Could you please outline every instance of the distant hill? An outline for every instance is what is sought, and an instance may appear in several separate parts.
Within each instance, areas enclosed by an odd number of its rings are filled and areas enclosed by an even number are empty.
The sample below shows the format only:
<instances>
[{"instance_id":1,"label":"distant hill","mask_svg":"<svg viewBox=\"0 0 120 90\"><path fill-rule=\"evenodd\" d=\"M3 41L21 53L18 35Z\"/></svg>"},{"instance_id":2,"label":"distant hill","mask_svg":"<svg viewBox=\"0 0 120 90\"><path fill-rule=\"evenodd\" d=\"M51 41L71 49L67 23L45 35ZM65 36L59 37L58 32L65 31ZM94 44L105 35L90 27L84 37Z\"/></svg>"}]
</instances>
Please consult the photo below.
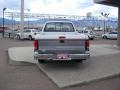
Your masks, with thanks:
<instances>
[{"instance_id":1,"label":"distant hill","mask_svg":"<svg viewBox=\"0 0 120 90\"><path fill-rule=\"evenodd\" d=\"M72 21L76 27L83 27L90 26L97 27L101 26L99 27L104 27L104 20L99 20L98 18L94 18L94 20L89 20L85 19L81 20L66 20L68 21ZM41 20L37 20L29 21L29 24L38 24L36 25L40 24L43 24L47 21L60 20L62 19L39 19ZM111 19L106 21L105 22L106 27L107 26L112 26L110 27L116 28L117 26L117 19ZM4 19L4 23L8 25L12 25L13 24L11 23L16 24L20 23L20 21L17 21L8 19ZM0 25L4 24L3 23L3 18L0 18ZM26 24L28 24L28 21L23 22ZM63 22L63 19L62 20Z\"/></svg>"},{"instance_id":2,"label":"distant hill","mask_svg":"<svg viewBox=\"0 0 120 90\"><path fill-rule=\"evenodd\" d=\"M13 23L18 23L14 20L6 19L4 19L4 23L8 25L9 25ZM3 18L0 18L0 25L4 24L3 23Z\"/></svg>"}]
</instances>

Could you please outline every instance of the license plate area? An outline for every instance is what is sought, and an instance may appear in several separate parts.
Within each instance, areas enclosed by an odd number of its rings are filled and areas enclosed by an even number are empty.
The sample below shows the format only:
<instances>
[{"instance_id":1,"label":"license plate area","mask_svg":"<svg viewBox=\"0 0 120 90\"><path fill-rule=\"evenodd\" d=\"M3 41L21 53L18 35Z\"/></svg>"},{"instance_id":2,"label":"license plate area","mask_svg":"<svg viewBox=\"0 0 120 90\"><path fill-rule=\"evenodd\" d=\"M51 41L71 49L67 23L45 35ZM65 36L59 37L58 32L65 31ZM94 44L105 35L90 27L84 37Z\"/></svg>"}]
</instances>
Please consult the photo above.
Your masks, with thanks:
<instances>
[{"instance_id":1,"label":"license plate area","mask_svg":"<svg viewBox=\"0 0 120 90\"><path fill-rule=\"evenodd\" d=\"M56 59L53 60L71 60L71 59L68 54L56 54Z\"/></svg>"}]
</instances>

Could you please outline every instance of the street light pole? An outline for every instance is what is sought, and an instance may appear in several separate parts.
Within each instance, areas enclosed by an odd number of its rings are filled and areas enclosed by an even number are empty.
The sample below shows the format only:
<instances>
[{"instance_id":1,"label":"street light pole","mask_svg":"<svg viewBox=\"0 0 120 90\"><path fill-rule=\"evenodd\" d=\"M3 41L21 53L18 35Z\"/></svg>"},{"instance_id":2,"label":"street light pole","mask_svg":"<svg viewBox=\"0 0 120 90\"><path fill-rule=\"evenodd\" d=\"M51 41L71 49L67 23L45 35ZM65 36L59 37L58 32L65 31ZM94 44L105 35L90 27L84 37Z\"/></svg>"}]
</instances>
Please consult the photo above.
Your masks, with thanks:
<instances>
[{"instance_id":1,"label":"street light pole","mask_svg":"<svg viewBox=\"0 0 120 90\"><path fill-rule=\"evenodd\" d=\"M105 33L106 27L105 20L105 16L104 18L104 35Z\"/></svg>"},{"instance_id":2,"label":"street light pole","mask_svg":"<svg viewBox=\"0 0 120 90\"><path fill-rule=\"evenodd\" d=\"M3 39L4 37L4 12L6 9L7 8L3 8L3 33L2 31L3 35Z\"/></svg>"},{"instance_id":3,"label":"street light pole","mask_svg":"<svg viewBox=\"0 0 120 90\"><path fill-rule=\"evenodd\" d=\"M29 12L28 14L28 30L29 28ZM28 9L28 13L30 10L31 9Z\"/></svg>"},{"instance_id":4,"label":"street light pole","mask_svg":"<svg viewBox=\"0 0 120 90\"><path fill-rule=\"evenodd\" d=\"M104 18L104 32L103 32L105 35L106 27L105 18L108 18L109 13L105 13L101 12L101 14Z\"/></svg>"},{"instance_id":5,"label":"street light pole","mask_svg":"<svg viewBox=\"0 0 120 90\"><path fill-rule=\"evenodd\" d=\"M19 16L21 16L20 29L21 36L20 39L23 40L23 36L24 24L24 0L21 0L21 15Z\"/></svg>"}]
</instances>

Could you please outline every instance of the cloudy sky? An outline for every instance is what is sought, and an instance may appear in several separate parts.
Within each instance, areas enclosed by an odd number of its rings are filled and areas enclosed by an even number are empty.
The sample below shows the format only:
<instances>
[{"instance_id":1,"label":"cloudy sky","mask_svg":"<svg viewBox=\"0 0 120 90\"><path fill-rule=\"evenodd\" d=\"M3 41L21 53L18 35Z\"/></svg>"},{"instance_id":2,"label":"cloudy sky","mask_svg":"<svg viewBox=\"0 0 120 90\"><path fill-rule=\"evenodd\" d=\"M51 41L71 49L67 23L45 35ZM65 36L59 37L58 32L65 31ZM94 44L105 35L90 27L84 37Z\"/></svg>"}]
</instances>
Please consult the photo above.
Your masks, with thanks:
<instances>
[{"instance_id":1,"label":"cloudy sky","mask_svg":"<svg viewBox=\"0 0 120 90\"><path fill-rule=\"evenodd\" d=\"M30 9L30 12L33 13L48 14L54 14L69 15L73 15L86 16L87 11L88 12L91 12L93 16L100 16L100 14L101 12L110 13L109 17L117 17L117 15L118 9L115 7L106 6L104 5L94 4L93 0L24 0L25 2L25 9ZM2 10L4 7L7 8L6 12L9 11L20 11L20 1L22 0L0 0L0 12L2 12ZM3 13L0 13L0 17L2 14Z\"/></svg>"}]
</instances>

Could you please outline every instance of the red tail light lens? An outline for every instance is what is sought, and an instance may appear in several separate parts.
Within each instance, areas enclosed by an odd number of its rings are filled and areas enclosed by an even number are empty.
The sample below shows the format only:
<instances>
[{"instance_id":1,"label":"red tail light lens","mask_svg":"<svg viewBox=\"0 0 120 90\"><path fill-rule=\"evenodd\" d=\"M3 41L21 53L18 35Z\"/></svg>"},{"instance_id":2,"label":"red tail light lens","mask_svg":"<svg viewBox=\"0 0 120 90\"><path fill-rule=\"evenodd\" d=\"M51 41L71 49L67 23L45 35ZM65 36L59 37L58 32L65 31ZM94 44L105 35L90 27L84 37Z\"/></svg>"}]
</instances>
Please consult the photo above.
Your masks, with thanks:
<instances>
[{"instance_id":1,"label":"red tail light lens","mask_svg":"<svg viewBox=\"0 0 120 90\"><path fill-rule=\"evenodd\" d=\"M38 40L34 40L34 49L37 50L38 50Z\"/></svg>"},{"instance_id":2,"label":"red tail light lens","mask_svg":"<svg viewBox=\"0 0 120 90\"><path fill-rule=\"evenodd\" d=\"M88 38L85 42L85 46L86 50L89 50L90 45L89 40Z\"/></svg>"}]
</instances>

